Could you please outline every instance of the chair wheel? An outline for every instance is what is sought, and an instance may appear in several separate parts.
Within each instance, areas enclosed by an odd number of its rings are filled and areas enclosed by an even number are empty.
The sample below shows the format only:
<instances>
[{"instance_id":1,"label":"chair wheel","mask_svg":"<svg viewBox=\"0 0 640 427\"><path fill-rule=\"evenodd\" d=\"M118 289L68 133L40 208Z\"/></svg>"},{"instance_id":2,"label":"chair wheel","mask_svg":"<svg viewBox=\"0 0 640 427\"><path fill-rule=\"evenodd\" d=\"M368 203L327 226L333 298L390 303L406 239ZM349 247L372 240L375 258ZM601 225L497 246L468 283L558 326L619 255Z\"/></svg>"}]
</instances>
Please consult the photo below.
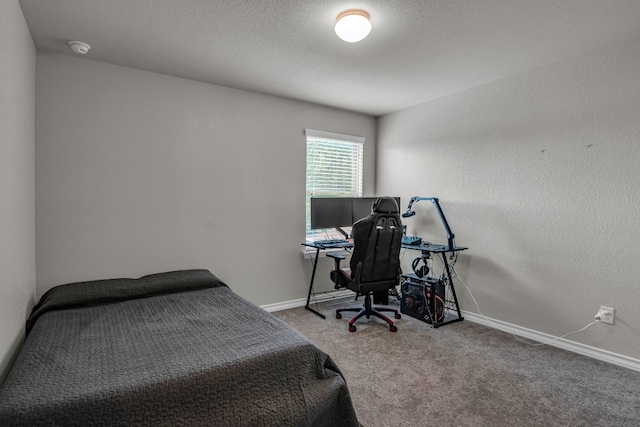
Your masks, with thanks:
<instances>
[{"instance_id":1,"label":"chair wheel","mask_svg":"<svg viewBox=\"0 0 640 427\"><path fill-rule=\"evenodd\" d=\"M356 331L356 327L352 325L349 326L349 330L350 332L354 332Z\"/></svg>"},{"instance_id":2,"label":"chair wheel","mask_svg":"<svg viewBox=\"0 0 640 427\"><path fill-rule=\"evenodd\" d=\"M335 319L341 319L342 317L343 316L339 313L336 313L335 317L337 318Z\"/></svg>"},{"instance_id":3,"label":"chair wheel","mask_svg":"<svg viewBox=\"0 0 640 427\"><path fill-rule=\"evenodd\" d=\"M397 319L401 319L401 314L399 313L395 313L394 318Z\"/></svg>"},{"instance_id":4,"label":"chair wheel","mask_svg":"<svg viewBox=\"0 0 640 427\"><path fill-rule=\"evenodd\" d=\"M395 325L391 325L390 328L390 332L397 332L397 327Z\"/></svg>"}]
</instances>

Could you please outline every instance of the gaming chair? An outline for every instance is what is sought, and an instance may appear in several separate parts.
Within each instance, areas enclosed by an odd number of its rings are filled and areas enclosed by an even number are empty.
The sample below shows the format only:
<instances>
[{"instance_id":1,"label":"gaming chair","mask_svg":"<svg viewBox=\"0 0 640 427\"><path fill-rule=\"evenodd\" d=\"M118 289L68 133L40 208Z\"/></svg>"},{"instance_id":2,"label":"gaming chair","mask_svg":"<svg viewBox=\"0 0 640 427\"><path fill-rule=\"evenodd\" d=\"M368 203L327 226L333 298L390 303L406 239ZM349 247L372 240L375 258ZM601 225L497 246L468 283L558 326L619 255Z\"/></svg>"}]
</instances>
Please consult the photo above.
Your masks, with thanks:
<instances>
[{"instance_id":1,"label":"gaming chair","mask_svg":"<svg viewBox=\"0 0 640 427\"><path fill-rule=\"evenodd\" d=\"M395 320L402 318L397 309L372 306L371 297L374 292L387 292L398 285L400 274L400 254L402 234L402 228L398 205L393 197L382 197L372 204L372 214L354 223L352 230L354 245L350 263L350 271L340 270L340 261L345 256L337 254L327 254L335 259L335 269L331 275L337 288L344 287L356 292L356 298L361 295L365 297L364 308L342 308L336 310L336 318L340 319L344 311L358 312L349 322L349 332L356 332L354 322L363 316L369 317L373 315L387 322L390 326L390 332L396 332L397 328L391 319L380 312L393 312Z\"/></svg>"}]
</instances>

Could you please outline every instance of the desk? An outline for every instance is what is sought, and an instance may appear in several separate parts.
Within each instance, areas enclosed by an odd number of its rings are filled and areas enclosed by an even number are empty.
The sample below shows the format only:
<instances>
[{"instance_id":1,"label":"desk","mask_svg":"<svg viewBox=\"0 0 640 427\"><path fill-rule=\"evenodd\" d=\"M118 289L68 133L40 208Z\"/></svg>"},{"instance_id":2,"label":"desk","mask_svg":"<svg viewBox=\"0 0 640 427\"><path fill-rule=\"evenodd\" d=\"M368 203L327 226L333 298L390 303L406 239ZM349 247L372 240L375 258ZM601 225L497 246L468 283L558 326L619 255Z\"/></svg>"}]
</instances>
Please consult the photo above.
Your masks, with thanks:
<instances>
[{"instance_id":1,"label":"desk","mask_svg":"<svg viewBox=\"0 0 640 427\"><path fill-rule=\"evenodd\" d=\"M313 286L320 250L325 249L349 249L353 247L353 243L350 242L346 243L335 244L327 245L314 242L306 242L301 245L308 247L316 249L313 265L312 273L310 281L308 295L306 303L305 308L310 311L324 319L327 317L313 309L309 306L311 298L313 291Z\"/></svg>"},{"instance_id":2,"label":"desk","mask_svg":"<svg viewBox=\"0 0 640 427\"><path fill-rule=\"evenodd\" d=\"M421 255L426 258L430 257L430 253L441 257L444 267L443 271L446 276L445 293L447 288L451 290L451 299L444 298L445 302L444 310L455 310L457 317L453 316L443 317L442 321L438 321L437 318L433 321L436 316L431 311L428 305L427 306L429 317L432 321L427 321L435 328L454 322L462 321L463 319L459 306L455 289L451 274L451 266L448 261L448 254L454 255L469 248L454 246L450 249L448 245L439 245L424 242L419 245L401 244L404 249L421 251ZM413 274L403 275L403 278L412 282L418 282L429 283L436 279L429 277L419 278Z\"/></svg>"},{"instance_id":3,"label":"desk","mask_svg":"<svg viewBox=\"0 0 640 427\"><path fill-rule=\"evenodd\" d=\"M447 259L447 254L456 254L469 248L455 246L451 249L447 246L428 243L424 242L419 245L402 244L402 248L404 249L421 251L422 257L428 257L432 253L440 256L444 265L444 271L448 280L447 287L450 289L453 299L447 301L457 313L458 318L451 318L438 322L433 322L432 326L436 328L443 325L463 320L459 306L451 274L451 267ZM310 303L313 292L313 287L320 250L325 249L350 249L354 246L352 242L338 244L326 245L313 242L306 242L301 245L315 249L315 254L305 309L310 311L324 319L326 316L310 307ZM401 275L406 279L411 275ZM411 279L421 281L417 277ZM424 277L424 283L428 279Z\"/></svg>"}]
</instances>

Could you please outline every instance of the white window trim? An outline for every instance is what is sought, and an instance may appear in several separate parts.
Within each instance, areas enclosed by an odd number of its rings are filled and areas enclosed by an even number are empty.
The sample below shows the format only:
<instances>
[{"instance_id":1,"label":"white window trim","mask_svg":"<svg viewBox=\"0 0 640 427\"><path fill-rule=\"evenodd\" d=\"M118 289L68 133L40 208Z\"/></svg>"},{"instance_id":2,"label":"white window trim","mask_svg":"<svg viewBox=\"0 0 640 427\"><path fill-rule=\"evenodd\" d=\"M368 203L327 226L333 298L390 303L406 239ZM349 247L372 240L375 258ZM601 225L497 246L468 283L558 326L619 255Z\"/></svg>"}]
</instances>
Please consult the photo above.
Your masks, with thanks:
<instances>
[{"instance_id":1,"label":"white window trim","mask_svg":"<svg viewBox=\"0 0 640 427\"><path fill-rule=\"evenodd\" d=\"M305 134L306 137L315 137L320 138L340 140L350 142L364 144L366 138L358 136L347 135L329 132L306 129Z\"/></svg>"}]
</instances>

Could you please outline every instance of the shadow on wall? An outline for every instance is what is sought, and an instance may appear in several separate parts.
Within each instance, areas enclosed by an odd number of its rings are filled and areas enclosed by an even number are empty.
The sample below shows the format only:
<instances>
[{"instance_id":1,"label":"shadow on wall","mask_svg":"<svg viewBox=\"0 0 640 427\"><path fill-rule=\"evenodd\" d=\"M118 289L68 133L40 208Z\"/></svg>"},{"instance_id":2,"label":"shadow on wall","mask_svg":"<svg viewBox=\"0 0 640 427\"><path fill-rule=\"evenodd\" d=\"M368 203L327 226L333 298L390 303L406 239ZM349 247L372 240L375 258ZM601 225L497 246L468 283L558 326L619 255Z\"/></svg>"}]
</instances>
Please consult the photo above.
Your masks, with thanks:
<instances>
[{"instance_id":1,"label":"shadow on wall","mask_svg":"<svg viewBox=\"0 0 640 427\"><path fill-rule=\"evenodd\" d=\"M549 333L561 334L592 320L590 316L584 316L584 305L576 295L596 293L597 274L604 274L598 270L592 250L586 247L567 248L558 232L548 224L549 217L553 217L553 211L540 215L512 201L503 205L493 204L443 201L443 206L458 246L468 246L468 250L461 252L454 268L459 278L455 286L462 310L479 312L469 292L471 290L484 316ZM434 227L439 233L442 226L436 217L421 220L416 234L423 237ZM560 227L566 232L579 232L567 224ZM434 258L437 275L442 262ZM409 266L413 257L410 253L403 265ZM460 279L471 288L466 289Z\"/></svg>"},{"instance_id":2,"label":"shadow on wall","mask_svg":"<svg viewBox=\"0 0 640 427\"><path fill-rule=\"evenodd\" d=\"M7 360L5 365L0 366L0 385L3 384L12 366L15 361L22 346L24 342L24 338L21 334L21 336L17 337L12 344L9 349L8 354L12 356Z\"/></svg>"}]
</instances>

